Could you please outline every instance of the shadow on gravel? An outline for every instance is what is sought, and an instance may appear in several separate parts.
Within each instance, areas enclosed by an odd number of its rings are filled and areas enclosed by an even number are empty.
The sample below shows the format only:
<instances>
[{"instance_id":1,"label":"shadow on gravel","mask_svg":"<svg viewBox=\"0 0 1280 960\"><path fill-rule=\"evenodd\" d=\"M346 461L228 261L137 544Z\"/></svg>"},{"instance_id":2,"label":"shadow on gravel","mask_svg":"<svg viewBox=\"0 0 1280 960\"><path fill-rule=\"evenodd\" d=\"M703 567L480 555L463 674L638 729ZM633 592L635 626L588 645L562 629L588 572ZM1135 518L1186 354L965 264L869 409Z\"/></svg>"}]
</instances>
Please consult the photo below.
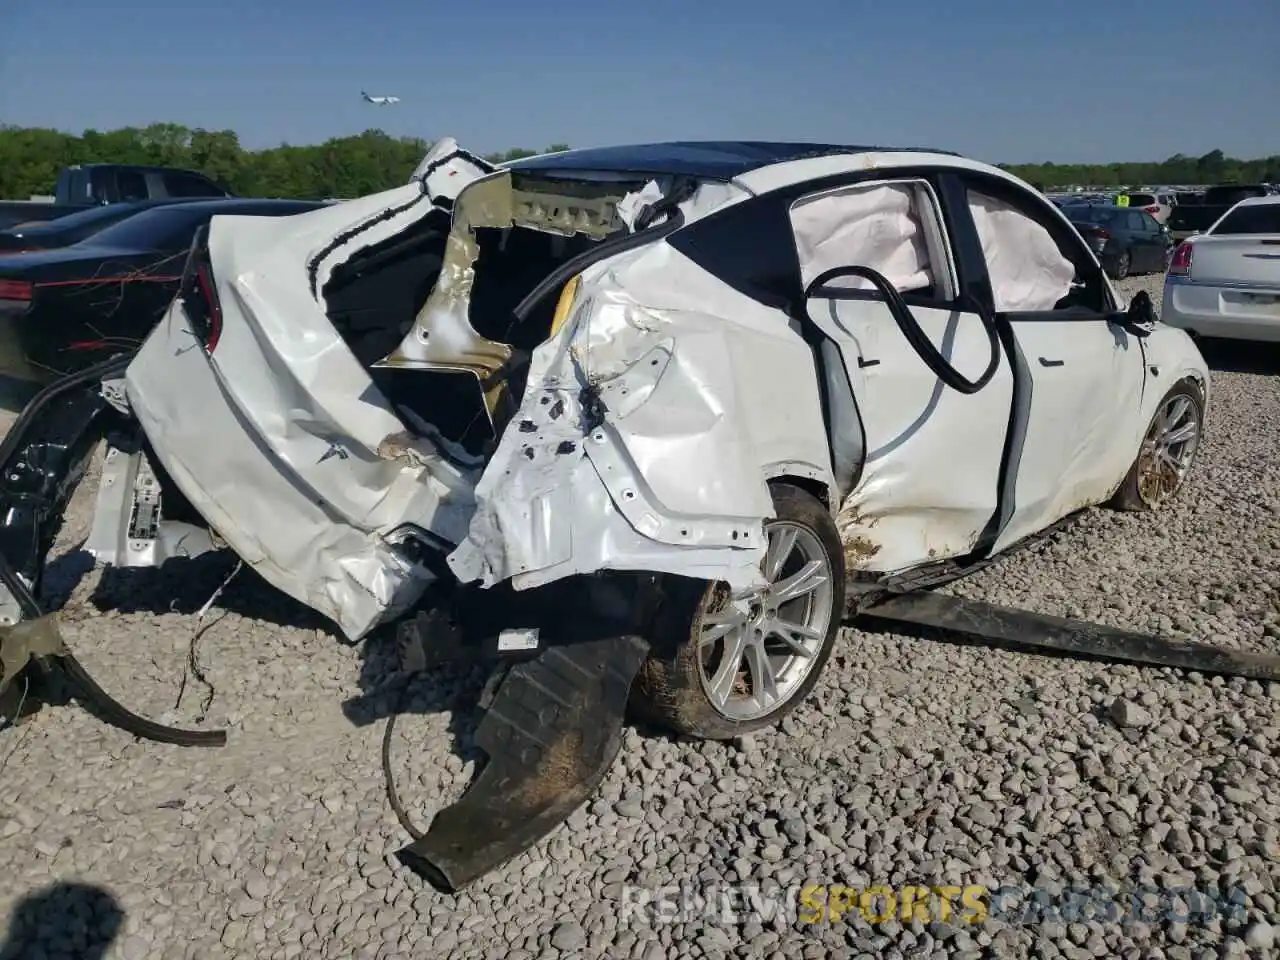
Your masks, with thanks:
<instances>
[{"instance_id":1,"label":"shadow on gravel","mask_svg":"<svg viewBox=\"0 0 1280 960\"><path fill-rule=\"evenodd\" d=\"M394 714L427 715L446 712L450 714L448 731L452 740L450 747L463 763L477 762L476 776L485 755L474 744L474 733L483 715L480 700L486 684L493 672L493 665L462 663L428 667L410 675L403 674L395 626L389 625L373 632L363 642L359 682L361 694L343 702L343 713L355 727L364 727L386 720Z\"/></svg>"},{"instance_id":2,"label":"shadow on gravel","mask_svg":"<svg viewBox=\"0 0 1280 960\"><path fill-rule=\"evenodd\" d=\"M1198 337L1197 344L1210 368L1216 371L1275 375L1280 374L1280 344L1232 340L1218 340Z\"/></svg>"},{"instance_id":3,"label":"shadow on gravel","mask_svg":"<svg viewBox=\"0 0 1280 960\"><path fill-rule=\"evenodd\" d=\"M98 610L124 613L174 613L193 615L200 611L235 568L238 558L229 550L189 559L174 559L157 569L106 568L90 600ZM277 625L319 630L328 634L337 642L347 642L338 628L325 617L277 590L245 565L217 599L216 606L244 617ZM69 554L64 559L73 564L75 554Z\"/></svg>"},{"instance_id":4,"label":"shadow on gravel","mask_svg":"<svg viewBox=\"0 0 1280 960\"><path fill-rule=\"evenodd\" d=\"M50 559L44 570L40 601L44 609L60 609L66 602L82 579L94 569L95 561L92 555L82 549L73 549Z\"/></svg>"},{"instance_id":5,"label":"shadow on gravel","mask_svg":"<svg viewBox=\"0 0 1280 960\"><path fill-rule=\"evenodd\" d=\"M451 713L450 732L454 738L453 751L465 762L483 757L472 745L472 736L483 712L476 706L491 669L466 665L427 669L407 678L401 671L394 623L376 630L357 644L361 652L360 695L341 704L344 714L353 725L362 727L382 721L395 713L418 714ZM187 560L173 559L159 569L106 568L89 602L102 612L196 615L235 568L237 557L228 550ZM220 595L211 609L228 611L253 620L323 632L329 642L351 645L339 628L325 617L274 588L248 567L243 567ZM82 575L86 559L91 570L92 560L82 552L71 552L49 566L47 592L51 596L69 594ZM65 569L54 570L57 563L66 563Z\"/></svg>"},{"instance_id":6,"label":"shadow on gravel","mask_svg":"<svg viewBox=\"0 0 1280 960\"><path fill-rule=\"evenodd\" d=\"M29 960L34 957L53 956L75 957L79 960L101 960L107 953L123 926L125 913L113 895L103 888L89 884L61 882L26 896L16 905L9 919L7 939L0 946L0 960Z\"/></svg>"}]
</instances>

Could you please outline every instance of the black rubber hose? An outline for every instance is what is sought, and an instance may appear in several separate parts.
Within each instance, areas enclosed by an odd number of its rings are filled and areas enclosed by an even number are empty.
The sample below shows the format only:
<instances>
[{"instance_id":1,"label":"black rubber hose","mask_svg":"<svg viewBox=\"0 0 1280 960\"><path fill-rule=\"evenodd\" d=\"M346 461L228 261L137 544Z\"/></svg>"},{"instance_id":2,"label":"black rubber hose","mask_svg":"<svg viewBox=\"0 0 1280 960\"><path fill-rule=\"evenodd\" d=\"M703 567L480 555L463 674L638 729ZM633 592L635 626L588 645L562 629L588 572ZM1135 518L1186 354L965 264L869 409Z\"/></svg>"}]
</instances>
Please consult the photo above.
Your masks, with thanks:
<instances>
[{"instance_id":1,"label":"black rubber hose","mask_svg":"<svg viewBox=\"0 0 1280 960\"><path fill-rule=\"evenodd\" d=\"M6 465L23 439L23 434L32 422L51 402L64 394L94 381L107 379L112 375L126 370L137 351L130 349L79 372L65 376L44 386L31 398L11 425L0 444L0 465Z\"/></svg>"},{"instance_id":2,"label":"black rubber hose","mask_svg":"<svg viewBox=\"0 0 1280 960\"><path fill-rule=\"evenodd\" d=\"M864 266L851 265L833 268L822 273L811 282L804 291L805 304L824 286L833 280L848 276L856 276L870 281L885 299L888 308L904 336L926 365L947 386L963 394L974 394L987 385L994 376L999 366L1001 351L994 319L976 303L971 304L980 317L989 342L991 358L987 368L976 380L970 381L951 366L920 327L900 293L881 273Z\"/></svg>"},{"instance_id":3,"label":"black rubber hose","mask_svg":"<svg viewBox=\"0 0 1280 960\"><path fill-rule=\"evenodd\" d=\"M82 700L112 725L135 736L155 742L194 747L221 747L227 744L226 730L190 730L158 724L127 709L98 685L70 652L65 652L57 658L64 675L78 691Z\"/></svg>"},{"instance_id":4,"label":"black rubber hose","mask_svg":"<svg viewBox=\"0 0 1280 960\"><path fill-rule=\"evenodd\" d=\"M396 720L403 710L408 698L408 691L411 677L406 677L392 705L391 712L387 719L381 746L381 758L388 801L401 827L416 841L422 840L426 833L415 825L405 809L396 789L393 769L391 763L391 751L393 735Z\"/></svg>"},{"instance_id":5,"label":"black rubber hose","mask_svg":"<svg viewBox=\"0 0 1280 960\"><path fill-rule=\"evenodd\" d=\"M670 235L684 225L684 213L674 204L660 206L655 204L658 209L646 217L650 221L663 212L669 214L669 219L656 226L651 226L633 233L609 238L602 241L598 245L564 262L535 286L512 311L513 321L507 332L516 324L524 322L535 308L543 301L561 289L571 278L602 259L650 244Z\"/></svg>"}]
</instances>

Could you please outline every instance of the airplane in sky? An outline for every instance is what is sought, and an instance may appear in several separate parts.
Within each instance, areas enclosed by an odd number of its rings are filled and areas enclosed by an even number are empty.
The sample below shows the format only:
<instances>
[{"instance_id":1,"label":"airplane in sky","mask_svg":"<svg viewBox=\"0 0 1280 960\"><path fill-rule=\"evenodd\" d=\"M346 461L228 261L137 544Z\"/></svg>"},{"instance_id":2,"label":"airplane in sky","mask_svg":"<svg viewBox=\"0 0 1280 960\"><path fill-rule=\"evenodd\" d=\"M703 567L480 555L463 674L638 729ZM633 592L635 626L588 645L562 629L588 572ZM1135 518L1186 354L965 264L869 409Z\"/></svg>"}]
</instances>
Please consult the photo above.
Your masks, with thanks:
<instances>
[{"instance_id":1,"label":"airplane in sky","mask_svg":"<svg viewBox=\"0 0 1280 960\"><path fill-rule=\"evenodd\" d=\"M401 98L394 96L371 96L366 92L362 91L362 96L365 101L377 105L391 105L399 102Z\"/></svg>"}]
</instances>

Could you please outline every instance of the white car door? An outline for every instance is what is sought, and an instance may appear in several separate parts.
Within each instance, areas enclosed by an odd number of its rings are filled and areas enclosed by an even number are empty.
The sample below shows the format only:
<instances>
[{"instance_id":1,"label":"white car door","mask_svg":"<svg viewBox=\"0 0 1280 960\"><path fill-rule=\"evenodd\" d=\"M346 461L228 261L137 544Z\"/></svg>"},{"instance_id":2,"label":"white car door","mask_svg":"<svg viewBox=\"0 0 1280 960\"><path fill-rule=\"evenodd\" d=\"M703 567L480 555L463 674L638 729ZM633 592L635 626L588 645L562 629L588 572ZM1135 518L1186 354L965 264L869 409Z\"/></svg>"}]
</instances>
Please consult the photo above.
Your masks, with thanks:
<instances>
[{"instance_id":1,"label":"white car door","mask_svg":"<svg viewBox=\"0 0 1280 960\"><path fill-rule=\"evenodd\" d=\"M1146 375L1143 342L1120 323L1122 317L1108 283L1079 237L1048 204L1010 183L976 175L966 178L967 198L986 262L996 318L1012 330L1018 379L1026 384L1015 406L1012 486L994 553L1082 508L1106 501L1127 471L1136 452L1131 447Z\"/></svg>"},{"instance_id":2,"label":"white car door","mask_svg":"<svg viewBox=\"0 0 1280 960\"><path fill-rule=\"evenodd\" d=\"M799 198L789 210L810 320L838 348L860 419L859 477L841 510L840 522L850 563L862 570L886 572L971 553L996 511L1002 456L1011 410L1012 380L1010 368L975 307L959 303L958 282L935 191L927 179L885 179L844 186ZM870 266L903 294L912 316L939 354L964 380L986 383L967 395L946 384L926 363L896 321L887 301L865 277L844 274L813 289L814 282L827 272ZM858 425L833 423L832 429L844 441Z\"/></svg>"}]
</instances>

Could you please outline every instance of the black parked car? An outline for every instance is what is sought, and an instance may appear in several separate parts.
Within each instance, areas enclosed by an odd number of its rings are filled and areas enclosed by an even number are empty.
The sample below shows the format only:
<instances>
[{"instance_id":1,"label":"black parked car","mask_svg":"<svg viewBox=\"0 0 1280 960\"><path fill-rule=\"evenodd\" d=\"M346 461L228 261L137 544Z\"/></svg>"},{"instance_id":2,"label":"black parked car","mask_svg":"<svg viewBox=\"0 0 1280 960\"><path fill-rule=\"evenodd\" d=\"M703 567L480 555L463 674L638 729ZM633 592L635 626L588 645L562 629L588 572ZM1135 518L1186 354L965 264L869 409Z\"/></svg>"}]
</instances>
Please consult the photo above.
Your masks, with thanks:
<instances>
[{"instance_id":1,"label":"black parked car","mask_svg":"<svg viewBox=\"0 0 1280 960\"><path fill-rule=\"evenodd\" d=\"M0 231L0 255L58 248L82 242L101 230L144 211L160 206L196 202L191 200L159 199L97 206L53 220L28 222Z\"/></svg>"},{"instance_id":2,"label":"black parked car","mask_svg":"<svg viewBox=\"0 0 1280 960\"><path fill-rule=\"evenodd\" d=\"M1169 231L1148 214L1140 210L1101 204L1089 204L1064 207L1064 212L1097 255L1104 269L1112 279L1123 279L1132 274L1164 272L1173 243Z\"/></svg>"},{"instance_id":3,"label":"black parked car","mask_svg":"<svg viewBox=\"0 0 1280 960\"><path fill-rule=\"evenodd\" d=\"M103 361L114 352L139 345L167 309L178 288L187 254L197 230L217 214L269 216L294 215L327 206L321 201L226 199L163 204L137 213L98 231L79 243L48 250L0 255L0 376L7 386L34 386Z\"/></svg>"}]
</instances>

